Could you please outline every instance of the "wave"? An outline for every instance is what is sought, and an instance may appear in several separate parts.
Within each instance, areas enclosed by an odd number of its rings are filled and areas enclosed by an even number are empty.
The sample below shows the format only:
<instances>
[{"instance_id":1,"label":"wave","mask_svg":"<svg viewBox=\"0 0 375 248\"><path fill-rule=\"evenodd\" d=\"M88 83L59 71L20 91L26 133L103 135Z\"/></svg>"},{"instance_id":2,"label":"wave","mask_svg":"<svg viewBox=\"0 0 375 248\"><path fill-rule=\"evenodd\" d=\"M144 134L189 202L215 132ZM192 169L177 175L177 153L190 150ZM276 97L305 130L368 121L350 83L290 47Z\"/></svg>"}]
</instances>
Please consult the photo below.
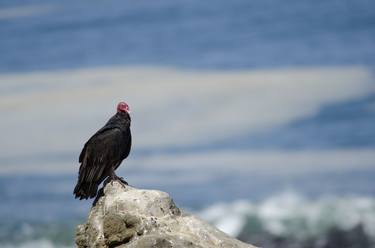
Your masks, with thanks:
<instances>
[{"instance_id":1,"label":"wave","mask_svg":"<svg viewBox=\"0 0 375 248\"><path fill-rule=\"evenodd\" d=\"M52 242L52 241L45 239L41 239L39 240L34 240L26 241L21 243L15 244L0 243L0 246L4 248L37 248L35 247L42 248L65 248L72 247L72 245L70 246L59 245Z\"/></svg>"},{"instance_id":2,"label":"wave","mask_svg":"<svg viewBox=\"0 0 375 248\"><path fill-rule=\"evenodd\" d=\"M360 196L322 196L315 199L307 198L300 194L293 191L286 191L257 202L246 200L240 200L228 203L216 203L204 209L198 210L196 214L225 232L244 241L263 247L273 248L296 247L326 248L331 247L375 247L375 198ZM52 221L20 221L16 223L12 221L0 223L0 247L10 248L17 247L25 248L40 247L45 248L56 247L60 248L73 247L75 225L81 222L77 219L69 221L56 220Z\"/></svg>"},{"instance_id":3,"label":"wave","mask_svg":"<svg viewBox=\"0 0 375 248\"><path fill-rule=\"evenodd\" d=\"M318 243L336 242L344 239L346 243L353 242L359 240L366 243L359 247L373 247L375 238L375 198L354 196L346 197L338 197L328 196L313 200L304 197L292 191L287 191L256 203L245 200L236 201L231 203L220 203L209 207L199 212L198 215L228 234L246 241L267 247L272 247L276 244L270 244L271 240L288 240L289 246L291 242L298 245L296 247L303 247L308 244L313 247L327 247ZM332 243L333 247L338 247L336 243ZM277 247L284 247L280 245Z\"/></svg>"},{"instance_id":4,"label":"wave","mask_svg":"<svg viewBox=\"0 0 375 248\"><path fill-rule=\"evenodd\" d=\"M80 222L72 216L70 217L66 217L66 220L51 220L47 221L42 218L33 221L29 220L18 220L12 219L6 220L3 219L0 225L0 247L13 248L11 247L32 248L36 247L47 248L54 247L61 248L74 246L74 235L76 227Z\"/></svg>"}]
</instances>

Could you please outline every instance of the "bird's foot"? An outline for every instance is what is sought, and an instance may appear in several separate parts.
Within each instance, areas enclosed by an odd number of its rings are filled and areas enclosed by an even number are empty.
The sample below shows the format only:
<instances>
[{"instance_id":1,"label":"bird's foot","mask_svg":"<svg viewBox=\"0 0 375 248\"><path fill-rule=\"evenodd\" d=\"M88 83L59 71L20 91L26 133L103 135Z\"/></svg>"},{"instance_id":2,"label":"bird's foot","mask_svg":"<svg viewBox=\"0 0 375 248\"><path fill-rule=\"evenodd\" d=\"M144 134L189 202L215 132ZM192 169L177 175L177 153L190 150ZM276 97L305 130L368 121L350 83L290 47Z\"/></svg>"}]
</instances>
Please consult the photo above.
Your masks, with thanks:
<instances>
[{"instance_id":1,"label":"bird's foot","mask_svg":"<svg viewBox=\"0 0 375 248\"><path fill-rule=\"evenodd\" d=\"M120 177L116 176L114 180L120 181L120 183L122 183L124 185L128 185L127 181L125 181L123 177Z\"/></svg>"},{"instance_id":2,"label":"bird's foot","mask_svg":"<svg viewBox=\"0 0 375 248\"><path fill-rule=\"evenodd\" d=\"M114 181L119 181L122 186L123 184L124 188L127 184L128 186L128 184L123 178L116 175L112 175L108 177L104 182L104 188L108 183L112 183Z\"/></svg>"}]
</instances>

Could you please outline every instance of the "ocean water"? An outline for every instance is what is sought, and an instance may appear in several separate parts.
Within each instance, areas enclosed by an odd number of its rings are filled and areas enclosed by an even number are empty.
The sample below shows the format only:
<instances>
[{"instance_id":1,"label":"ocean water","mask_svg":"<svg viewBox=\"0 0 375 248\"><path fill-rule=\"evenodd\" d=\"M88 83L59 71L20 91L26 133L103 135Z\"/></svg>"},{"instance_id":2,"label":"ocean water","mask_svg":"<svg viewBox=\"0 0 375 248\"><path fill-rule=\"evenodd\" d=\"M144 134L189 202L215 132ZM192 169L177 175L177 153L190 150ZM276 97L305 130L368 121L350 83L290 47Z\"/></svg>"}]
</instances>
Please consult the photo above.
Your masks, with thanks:
<instances>
[{"instance_id":1,"label":"ocean water","mask_svg":"<svg viewBox=\"0 0 375 248\"><path fill-rule=\"evenodd\" d=\"M357 64L373 66L375 55L373 47L375 40L375 11L373 0L332 0L326 1L290 0L282 2L273 0L200 1L196 0L182 1L164 0L156 2L141 0L136 2L115 0L105 1L49 1L33 0L26 3L18 0L12 1L5 0L0 3L1 10L0 15L0 70L4 72L47 69L71 68L113 64L166 65L193 68L237 69L242 68L314 65L350 65Z\"/></svg>"},{"instance_id":2,"label":"ocean water","mask_svg":"<svg viewBox=\"0 0 375 248\"><path fill-rule=\"evenodd\" d=\"M133 151L118 171L131 185L167 191L179 206L202 217L229 234L248 242L266 247L375 247L375 76L375 2L370 0L282 1L271 0L197 1L69 1L5 1L0 1L0 109L2 137L0 144L0 247L73 247L76 224L84 222L92 202L74 200L72 194L78 168L77 158L84 142L112 115L116 101L126 99L132 109Z\"/></svg>"}]
</instances>

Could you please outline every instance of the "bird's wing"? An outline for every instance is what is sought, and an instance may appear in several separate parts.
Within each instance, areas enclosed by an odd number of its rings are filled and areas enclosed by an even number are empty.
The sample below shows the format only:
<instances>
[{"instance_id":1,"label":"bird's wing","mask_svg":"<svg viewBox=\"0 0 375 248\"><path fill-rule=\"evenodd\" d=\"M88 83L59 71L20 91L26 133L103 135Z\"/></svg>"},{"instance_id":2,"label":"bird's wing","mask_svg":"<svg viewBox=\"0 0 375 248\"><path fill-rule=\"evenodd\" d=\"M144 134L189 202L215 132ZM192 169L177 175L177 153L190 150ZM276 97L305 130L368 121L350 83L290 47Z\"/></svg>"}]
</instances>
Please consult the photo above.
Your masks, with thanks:
<instances>
[{"instance_id":1,"label":"bird's wing","mask_svg":"<svg viewBox=\"0 0 375 248\"><path fill-rule=\"evenodd\" d=\"M79 156L79 163L82 163L86 152L87 146L94 140L98 138L102 134L108 131L115 129L115 127L108 126L106 125L100 129L85 143L83 148Z\"/></svg>"},{"instance_id":2,"label":"bird's wing","mask_svg":"<svg viewBox=\"0 0 375 248\"><path fill-rule=\"evenodd\" d=\"M79 171L79 182L83 183L94 183L98 184L104 179L103 177L106 169L108 169L108 166L112 166L120 160L123 147L123 139L121 131L119 128L110 128L97 133L93 136L90 139L85 145L80 155L79 162L80 160L81 164Z\"/></svg>"}]
</instances>

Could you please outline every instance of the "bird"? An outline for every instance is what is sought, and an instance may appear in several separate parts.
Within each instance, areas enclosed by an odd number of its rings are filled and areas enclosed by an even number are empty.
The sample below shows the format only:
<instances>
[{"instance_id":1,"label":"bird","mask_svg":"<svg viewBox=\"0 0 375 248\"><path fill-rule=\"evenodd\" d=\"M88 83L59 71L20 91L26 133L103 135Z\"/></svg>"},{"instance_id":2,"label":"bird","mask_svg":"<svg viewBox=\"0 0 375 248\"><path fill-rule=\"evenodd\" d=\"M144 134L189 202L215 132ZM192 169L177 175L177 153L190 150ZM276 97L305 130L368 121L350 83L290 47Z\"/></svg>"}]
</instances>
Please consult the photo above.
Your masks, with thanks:
<instances>
[{"instance_id":1,"label":"bird","mask_svg":"<svg viewBox=\"0 0 375 248\"><path fill-rule=\"evenodd\" d=\"M124 102L119 102L117 106L117 113L109 119L107 123L92 136L85 144L79 156L79 161L80 165L77 184L74 189L73 193L78 200L93 198L97 195L99 185L105 180L104 184L105 184L113 180L117 180L127 185L127 182L122 178L116 175L115 171L120 165L123 160L128 157L131 149L132 139L130 127L131 122L129 105Z\"/></svg>"}]
</instances>

